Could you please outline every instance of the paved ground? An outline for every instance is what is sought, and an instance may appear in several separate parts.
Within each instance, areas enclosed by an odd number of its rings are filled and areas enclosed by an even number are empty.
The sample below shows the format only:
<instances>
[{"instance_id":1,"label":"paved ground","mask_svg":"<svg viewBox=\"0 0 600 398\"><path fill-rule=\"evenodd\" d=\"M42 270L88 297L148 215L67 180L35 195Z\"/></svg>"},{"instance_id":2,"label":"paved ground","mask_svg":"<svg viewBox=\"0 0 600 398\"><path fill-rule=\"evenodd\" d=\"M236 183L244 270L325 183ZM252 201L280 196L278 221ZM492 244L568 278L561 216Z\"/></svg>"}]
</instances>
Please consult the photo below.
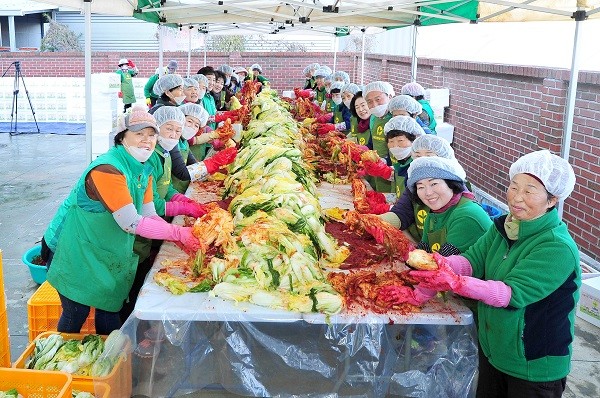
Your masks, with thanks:
<instances>
[{"instance_id":1,"label":"paved ground","mask_svg":"<svg viewBox=\"0 0 600 398\"><path fill-rule=\"evenodd\" d=\"M0 134L0 157L1 161L0 182L0 248L3 252L5 291L7 300L11 345L11 353L13 362L22 353L28 342L27 300L38 286L31 280L27 267L21 262L22 254L38 242L60 202L65 198L85 167L85 137L64 135L18 135ZM571 373L567 382L567 390L563 396L568 398L593 397L600 397L600 329L578 318L576 326L576 335ZM210 393L193 394L199 397L233 396L229 394Z\"/></svg>"}]
</instances>

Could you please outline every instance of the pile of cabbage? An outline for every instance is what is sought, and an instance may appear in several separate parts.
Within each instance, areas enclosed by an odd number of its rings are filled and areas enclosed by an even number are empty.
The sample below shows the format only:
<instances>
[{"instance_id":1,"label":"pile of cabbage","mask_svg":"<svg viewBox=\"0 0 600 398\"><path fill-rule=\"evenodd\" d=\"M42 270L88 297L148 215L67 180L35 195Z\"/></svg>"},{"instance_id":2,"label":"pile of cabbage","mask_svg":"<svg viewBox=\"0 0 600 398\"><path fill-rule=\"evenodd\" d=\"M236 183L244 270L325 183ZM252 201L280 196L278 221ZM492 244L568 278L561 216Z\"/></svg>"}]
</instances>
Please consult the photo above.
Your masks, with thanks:
<instances>
[{"instance_id":1,"label":"pile of cabbage","mask_svg":"<svg viewBox=\"0 0 600 398\"><path fill-rule=\"evenodd\" d=\"M127 343L127 337L118 330L114 330L105 341L99 335L93 334L86 335L82 340L74 339L65 340L61 334L53 333L45 337L36 339L34 352L25 365L27 369L60 371L80 376L103 377L109 375L123 351Z\"/></svg>"},{"instance_id":2,"label":"pile of cabbage","mask_svg":"<svg viewBox=\"0 0 600 398\"><path fill-rule=\"evenodd\" d=\"M208 265L217 283L209 294L234 301L249 301L257 305L302 312L319 312L330 314L338 313L343 308L343 299L326 280L323 267L338 267L349 255L349 248L337 244L336 240L325 231L321 208L317 199L314 173L310 165L302 160L302 136L292 116L279 102L272 90L264 89L252 103L252 119L243 133L241 142L242 146L234 163L229 166L229 174L225 181L225 197L233 196L229 209L233 217L235 244L224 252L223 256L213 257Z\"/></svg>"}]
</instances>

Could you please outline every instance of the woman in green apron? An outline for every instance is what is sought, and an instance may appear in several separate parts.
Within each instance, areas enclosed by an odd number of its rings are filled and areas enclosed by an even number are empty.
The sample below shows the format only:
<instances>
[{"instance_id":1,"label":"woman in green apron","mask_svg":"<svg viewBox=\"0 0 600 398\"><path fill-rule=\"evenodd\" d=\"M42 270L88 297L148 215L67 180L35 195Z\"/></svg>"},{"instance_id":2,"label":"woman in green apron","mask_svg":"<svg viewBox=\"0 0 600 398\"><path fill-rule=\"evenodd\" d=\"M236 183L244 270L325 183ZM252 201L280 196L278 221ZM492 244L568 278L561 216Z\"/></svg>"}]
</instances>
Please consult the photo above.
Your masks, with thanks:
<instances>
[{"instance_id":1,"label":"woman in green apron","mask_svg":"<svg viewBox=\"0 0 600 398\"><path fill-rule=\"evenodd\" d=\"M303 70L306 80L304 85L304 89L307 89L314 90L316 85L316 80L314 75L316 70L321 66L317 63L314 63L309 65Z\"/></svg>"},{"instance_id":2,"label":"woman in green apron","mask_svg":"<svg viewBox=\"0 0 600 398\"><path fill-rule=\"evenodd\" d=\"M158 129L154 118L142 107L133 106L131 113L118 119L115 146L92 162L85 171L57 212L44 236L45 241L51 252L47 279L58 292L62 307L62 313L56 329L61 332L79 333L89 313L90 307L96 307L95 326L98 334L107 334L121 327L119 312L132 284L138 263L138 256L132 251L135 235L156 239L162 239L181 242L188 250L195 252L200 248L200 242L193 235L190 228L172 225L157 216L152 199L152 170L147 161L152 154L157 141Z\"/></svg>"},{"instance_id":3,"label":"woman in green apron","mask_svg":"<svg viewBox=\"0 0 600 398\"><path fill-rule=\"evenodd\" d=\"M415 242L420 242L423 235L423 225L429 211L428 207L422 203L418 203L412 199L409 190L404 190L401 196L392 207L389 212L383 214L379 217L399 229L406 231L407 236ZM412 144L412 153L411 157L415 159L422 157L436 156L449 159L454 158L454 152L450 145L445 139L432 135L420 135Z\"/></svg>"},{"instance_id":4,"label":"woman in green apron","mask_svg":"<svg viewBox=\"0 0 600 398\"><path fill-rule=\"evenodd\" d=\"M322 106L326 100L327 94L325 83L325 78L331 75L332 72L330 68L326 66L320 66L315 72L315 101L318 106Z\"/></svg>"},{"instance_id":5,"label":"woman in green apron","mask_svg":"<svg viewBox=\"0 0 600 398\"><path fill-rule=\"evenodd\" d=\"M345 84L341 82L334 82L331 87L331 100L333 101L334 105L332 112L322 115L317 118L317 122L320 123L317 130L318 134L325 134L331 131L339 131L347 134L350 128L350 116L351 118L350 110L343 104L342 97L342 89L344 88Z\"/></svg>"},{"instance_id":6,"label":"woman in green apron","mask_svg":"<svg viewBox=\"0 0 600 398\"><path fill-rule=\"evenodd\" d=\"M394 116L401 116L399 115L409 116L416 120L416 121L422 128L426 134L436 134L435 132L430 130L427 123L424 122L419 115L421 115L423 108L420 103L410 96L406 95L400 95L391 99L388 105L388 111Z\"/></svg>"},{"instance_id":7,"label":"woman in green apron","mask_svg":"<svg viewBox=\"0 0 600 398\"><path fill-rule=\"evenodd\" d=\"M425 90L420 84L415 82L411 82L404 85L401 90L401 94L411 96L421 104L423 111L419 115L420 118L424 123L430 129L433 134L436 134L436 130L435 130L437 123L435 119L434 113L429 102L425 98Z\"/></svg>"}]
</instances>

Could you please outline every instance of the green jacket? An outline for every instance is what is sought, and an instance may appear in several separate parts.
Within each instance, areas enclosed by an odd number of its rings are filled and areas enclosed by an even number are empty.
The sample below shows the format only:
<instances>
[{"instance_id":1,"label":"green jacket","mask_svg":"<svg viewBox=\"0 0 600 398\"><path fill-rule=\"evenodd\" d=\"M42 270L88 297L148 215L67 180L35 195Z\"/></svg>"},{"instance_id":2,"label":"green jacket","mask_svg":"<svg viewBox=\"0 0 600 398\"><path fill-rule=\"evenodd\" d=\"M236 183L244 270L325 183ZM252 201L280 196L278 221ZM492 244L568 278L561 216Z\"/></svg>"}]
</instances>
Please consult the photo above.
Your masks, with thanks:
<instances>
[{"instance_id":1,"label":"green jacket","mask_svg":"<svg viewBox=\"0 0 600 398\"><path fill-rule=\"evenodd\" d=\"M428 101L423 99L418 101L422 106L423 108L423 112L424 112L428 115L429 121L429 122L428 126L432 133L436 134L435 128L437 124L436 119L435 121L434 113Z\"/></svg>"},{"instance_id":2,"label":"green jacket","mask_svg":"<svg viewBox=\"0 0 600 398\"><path fill-rule=\"evenodd\" d=\"M553 209L537 219L520 223L518 241L509 241L504 230L505 215L494 220L495 227L489 229L464 255L473 266L473 276L480 279L501 281L511 287L511 298L507 308L496 308L478 302L478 332L481 349L494 367L511 376L535 382L557 381L569 374L574 334L575 315L581 281L581 269L579 263L579 251L566 226L559 218L557 210Z\"/></svg>"},{"instance_id":3,"label":"green jacket","mask_svg":"<svg viewBox=\"0 0 600 398\"><path fill-rule=\"evenodd\" d=\"M160 76L157 74L155 74L151 76L147 82L144 87L144 92L145 98L155 98L157 99L161 97L159 96L158 96L154 93L153 89L154 85L159 78Z\"/></svg>"},{"instance_id":4,"label":"green jacket","mask_svg":"<svg viewBox=\"0 0 600 398\"><path fill-rule=\"evenodd\" d=\"M489 216L478 203L473 200L462 197L456 206L452 206L442 213L429 212L425 220L422 241L428 243L433 251L438 251L443 244L449 243L457 248L463 253L481 237L491 226L492 222Z\"/></svg>"},{"instance_id":5,"label":"green jacket","mask_svg":"<svg viewBox=\"0 0 600 398\"><path fill-rule=\"evenodd\" d=\"M126 72L120 69L116 69L116 73L120 75L121 87L122 98L124 104L132 104L136 102L136 99L133 86L132 77L138 74L129 68Z\"/></svg>"},{"instance_id":6,"label":"green jacket","mask_svg":"<svg viewBox=\"0 0 600 398\"><path fill-rule=\"evenodd\" d=\"M85 179L92 168L104 164L110 164L119 170L126 178L128 188L137 211L141 213L144 194L148 185L151 172L150 167L137 161L127 153L123 145L118 145L99 157L89 165L71 192L67 201L69 208L64 212L58 211L52 223L58 225L56 238L57 242L56 249L48 275L48 281L64 296L78 303L112 312L119 311L132 285L136 272L138 257L133 251L134 235L126 232L116 223L111 212L104 207L101 202L88 198L85 187Z\"/></svg>"}]
</instances>

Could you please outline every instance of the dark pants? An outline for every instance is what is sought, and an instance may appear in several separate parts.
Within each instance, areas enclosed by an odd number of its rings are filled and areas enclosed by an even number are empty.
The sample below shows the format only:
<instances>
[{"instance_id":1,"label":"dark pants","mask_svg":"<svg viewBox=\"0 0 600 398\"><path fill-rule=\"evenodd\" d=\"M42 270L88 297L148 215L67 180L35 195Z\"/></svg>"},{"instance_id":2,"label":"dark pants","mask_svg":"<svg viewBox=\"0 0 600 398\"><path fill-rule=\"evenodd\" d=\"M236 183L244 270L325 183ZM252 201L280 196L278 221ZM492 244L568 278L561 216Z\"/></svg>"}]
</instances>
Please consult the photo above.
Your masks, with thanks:
<instances>
[{"instance_id":1,"label":"dark pants","mask_svg":"<svg viewBox=\"0 0 600 398\"><path fill-rule=\"evenodd\" d=\"M82 327L88 316L90 311L90 307L76 302L67 298L59 293L59 297L62 305L62 313L58 323L57 331L67 333L80 333ZM113 331L119 329L122 325L118 312L110 312L96 309L95 314L95 328L97 334L108 335Z\"/></svg>"},{"instance_id":2,"label":"dark pants","mask_svg":"<svg viewBox=\"0 0 600 398\"><path fill-rule=\"evenodd\" d=\"M132 107L132 104L124 104L124 112L126 112L128 108Z\"/></svg>"},{"instance_id":3,"label":"dark pants","mask_svg":"<svg viewBox=\"0 0 600 398\"><path fill-rule=\"evenodd\" d=\"M510 376L498 370L490 364L480 348L479 353L479 375L476 398L557 398L561 397L565 389L566 383L566 377L559 380L546 382L533 382Z\"/></svg>"}]
</instances>

